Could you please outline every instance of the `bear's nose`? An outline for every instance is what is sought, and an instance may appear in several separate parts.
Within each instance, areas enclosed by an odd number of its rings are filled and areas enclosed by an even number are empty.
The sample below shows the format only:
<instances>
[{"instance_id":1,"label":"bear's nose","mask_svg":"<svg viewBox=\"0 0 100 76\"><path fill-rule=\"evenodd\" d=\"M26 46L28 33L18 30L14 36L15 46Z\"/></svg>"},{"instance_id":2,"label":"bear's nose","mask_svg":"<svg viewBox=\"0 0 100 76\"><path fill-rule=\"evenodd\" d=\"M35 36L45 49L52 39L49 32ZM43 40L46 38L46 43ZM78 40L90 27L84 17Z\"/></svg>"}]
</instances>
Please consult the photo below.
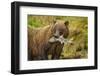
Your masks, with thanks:
<instances>
[{"instance_id":1,"label":"bear's nose","mask_svg":"<svg viewBox=\"0 0 100 76\"><path fill-rule=\"evenodd\" d=\"M63 32L61 31L58 33L61 35L63 35Z\"/></svg>"},{"instance_id":2,"label":"bear's nose","mask_svg":"<svg viewBox=\"0 0 100 76\"><path fill-rule=\"evenodd\" d=\"M55 35L54 36L55 38L59 38L59 36Z\"/></svg>"}]
</instances>

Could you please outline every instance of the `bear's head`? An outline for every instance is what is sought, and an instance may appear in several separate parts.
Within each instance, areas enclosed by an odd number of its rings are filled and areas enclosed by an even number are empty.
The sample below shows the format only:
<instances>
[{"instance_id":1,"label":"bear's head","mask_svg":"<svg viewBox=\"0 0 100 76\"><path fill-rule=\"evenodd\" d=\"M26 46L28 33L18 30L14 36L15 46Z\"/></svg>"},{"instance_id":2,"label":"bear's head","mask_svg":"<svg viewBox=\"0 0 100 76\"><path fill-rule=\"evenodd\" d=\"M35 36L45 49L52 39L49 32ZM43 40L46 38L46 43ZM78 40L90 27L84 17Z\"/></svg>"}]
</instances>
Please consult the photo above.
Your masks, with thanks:
<instances>
[{"instance_id":1,"label":"bear's head","mask_svg":"<svg viewBox=\"0 0 100 76\"><path fill-rule=\"evenodd\" d=\"M52 34L53 32L51 39L50 37L49 42L53 43L56 42L60 42L61 44L65 42L66 38L68 37L69 31L68 24L69 26L69 21L56 20L58 21L54 21L54 24L52 30Z\"/></svg>"}]
</instances>

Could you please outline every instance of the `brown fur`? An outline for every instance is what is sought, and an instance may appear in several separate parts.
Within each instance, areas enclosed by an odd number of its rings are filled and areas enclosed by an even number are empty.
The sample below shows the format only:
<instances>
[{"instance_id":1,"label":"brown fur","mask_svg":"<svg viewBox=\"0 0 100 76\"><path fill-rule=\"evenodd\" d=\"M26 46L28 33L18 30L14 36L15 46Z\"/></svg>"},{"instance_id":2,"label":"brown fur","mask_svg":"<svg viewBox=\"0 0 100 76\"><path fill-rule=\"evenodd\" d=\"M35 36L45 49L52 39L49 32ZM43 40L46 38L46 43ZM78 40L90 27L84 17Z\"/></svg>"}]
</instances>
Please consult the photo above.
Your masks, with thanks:
<instances>
[{"instance_id":1,"label":"brown fur","mask_svg":"<svg viewBox=\"0 0 100 76\"><path fill-rule=\"evenodd\" d=\"M63 33L66 35L64 36L68 36L69 30L68 32L68 28L65 29L65 27L62 27L66 25L62 24L65 22L61 22L59 21L55 23L59 24L55 27L55 25L49 25L42 28L32 28L28 27L28 59L31 60L35 60L48 59L48 54L51 54L52 55L52 59L58 59L62 51L63 45L65 44L60 44L60 42L50 43L48 41L53 35L55 31L55 29L59 27L60 28L64 28L64 31L67 31Z\"/></svg>"}]
</instances>

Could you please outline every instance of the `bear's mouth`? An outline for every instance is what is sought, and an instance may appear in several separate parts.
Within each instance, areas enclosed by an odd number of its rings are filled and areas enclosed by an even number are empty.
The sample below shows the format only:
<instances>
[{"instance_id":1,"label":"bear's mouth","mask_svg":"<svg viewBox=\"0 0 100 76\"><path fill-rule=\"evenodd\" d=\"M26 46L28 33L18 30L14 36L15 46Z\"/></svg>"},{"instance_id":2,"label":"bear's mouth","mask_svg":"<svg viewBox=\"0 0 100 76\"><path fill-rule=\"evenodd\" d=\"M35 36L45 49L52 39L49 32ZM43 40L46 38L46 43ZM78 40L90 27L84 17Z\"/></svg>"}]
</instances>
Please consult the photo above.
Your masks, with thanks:
<instances>
[{"instance_id":1,"label":"bear's mouth","mask_svg":"<svg viewBox=\"0 0 100 76\"><path fill-rule=\"evenodd\" d=\"M66 42L68 40L64 38L62 34L61 36L58 37L54 37L54 36L49 39L50 44L51 43L60 42L62 44Z\"/></svg>"},{"instance_id":2,"label":"bear's mouth","mask_svg":"<svg viewBox=\"0 0 100 76\"><path fill-rule=\"evenodd\" d=\"M54 36L49 39L50 44L51 43L60 42L62 44L73 44L73 38L69 39L66 39L62 36L64 35L62 35L58 37L54 37Z\"/></svg>"}]
</instances>

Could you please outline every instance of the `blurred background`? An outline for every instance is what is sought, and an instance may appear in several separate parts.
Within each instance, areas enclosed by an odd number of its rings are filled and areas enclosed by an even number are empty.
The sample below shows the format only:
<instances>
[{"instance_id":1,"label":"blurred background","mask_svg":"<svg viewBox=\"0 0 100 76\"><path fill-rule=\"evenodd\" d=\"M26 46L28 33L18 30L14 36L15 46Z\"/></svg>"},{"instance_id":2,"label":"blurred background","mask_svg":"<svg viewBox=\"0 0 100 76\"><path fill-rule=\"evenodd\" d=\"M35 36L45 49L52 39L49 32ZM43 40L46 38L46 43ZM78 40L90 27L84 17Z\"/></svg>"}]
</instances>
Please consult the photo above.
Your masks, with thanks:
<instances>
[{"instance_id":1,"label":"blurred background","mask_svg":"<svg viewBox=\"0 0 100 76\"><path fill-rule=\"evenodd\" d=\"M62 52L60 58L63 59L77 59L88 58L88 17L72 16L40 16L36 15L38 16L33 15L29 15L27 16L28 20L27 18L28 22L28 26L34 28L42 27L53 24L53 21L59 19L66 21L69 21L69 27L68 25L69 29L69 34L68 39L72 41L73 42L69 44L65 44Z\"/></svg>"}]
</instances>

